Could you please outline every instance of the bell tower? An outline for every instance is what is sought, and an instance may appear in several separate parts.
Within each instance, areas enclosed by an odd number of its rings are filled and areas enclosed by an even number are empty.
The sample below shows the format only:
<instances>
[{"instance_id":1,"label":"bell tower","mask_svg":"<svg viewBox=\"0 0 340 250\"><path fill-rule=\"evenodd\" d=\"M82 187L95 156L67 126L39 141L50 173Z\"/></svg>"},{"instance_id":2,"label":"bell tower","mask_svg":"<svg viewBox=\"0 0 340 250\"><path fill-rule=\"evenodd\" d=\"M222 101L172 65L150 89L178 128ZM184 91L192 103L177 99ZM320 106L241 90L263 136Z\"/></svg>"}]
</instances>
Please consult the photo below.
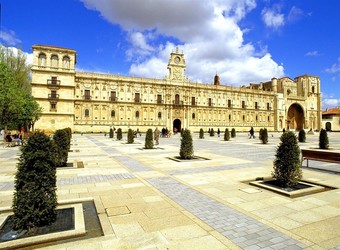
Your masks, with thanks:
<instances>
[{"instance_id":1,"label":"bell tower","mask_svg":"<svg viewBox=\"0 0 340 250\"><path fill-rule=\"evenodd\" d=\"M179 47L176 47L176 51L171 53L167 68L169 70L169 74L168 76L170 80L178 81L182 81L184 78L184 74L186 67L184 56L184 54L183 53L179 53L178 48Z\"/></svg>"}]
</instances>

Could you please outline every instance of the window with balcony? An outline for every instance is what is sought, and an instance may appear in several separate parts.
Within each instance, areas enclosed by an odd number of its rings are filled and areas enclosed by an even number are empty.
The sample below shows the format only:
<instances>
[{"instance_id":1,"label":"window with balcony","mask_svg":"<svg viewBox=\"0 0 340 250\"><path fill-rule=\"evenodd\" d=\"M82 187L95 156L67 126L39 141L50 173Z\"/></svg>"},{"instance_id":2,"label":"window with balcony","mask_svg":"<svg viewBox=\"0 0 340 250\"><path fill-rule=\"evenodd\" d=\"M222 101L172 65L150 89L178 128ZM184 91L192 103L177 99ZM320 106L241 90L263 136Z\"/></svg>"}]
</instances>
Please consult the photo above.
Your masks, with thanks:
<instances>
[{"instance_id":1,"label":"window with balcony","mask_svg":"<svg viewBox=\"0 0 340 250\"><path fill-rule=\"evenodd\" d=\"M157 95L157 104L162 104L162 95Z\"/></svg>"},{"instance_id":2,"label":"window with balcony","mask_svg":"<svg viewBox=\"0 0 340 250\"><path fill-rule=\"evenodd\" d=\"M54 98L54 100L57 96L57 91L52 90L51 93L51 98Z\"/></svg>"},{"instance_id":3,"label":"window with balcony","mask_svg":"<svg viewBox=\"0 0 340 250\"><path fill-rule=\"evenodd\" d=\"M135 93L135 97L134 101L138 103L140 102L140 93Z\"/></svg>"},{"instance_id":4,"label":"window with balcony","mask_svg":"<svg viewBox=\"0 0 340 250\"><path fill-rule=\"evenodd\" d=\"M191 105L194 106L196 106L196 102L195 97L192 97L191 101Z\"/></svg>"}]
</instances>

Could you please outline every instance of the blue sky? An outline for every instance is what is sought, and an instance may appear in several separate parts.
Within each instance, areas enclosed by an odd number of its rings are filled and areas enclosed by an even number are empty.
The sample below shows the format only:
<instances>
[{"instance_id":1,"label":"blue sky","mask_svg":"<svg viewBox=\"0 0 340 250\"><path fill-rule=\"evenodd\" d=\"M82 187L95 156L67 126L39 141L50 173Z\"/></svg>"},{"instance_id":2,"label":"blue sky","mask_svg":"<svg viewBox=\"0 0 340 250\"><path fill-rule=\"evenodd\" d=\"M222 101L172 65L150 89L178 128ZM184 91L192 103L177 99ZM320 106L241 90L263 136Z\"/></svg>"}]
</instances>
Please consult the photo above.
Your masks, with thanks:
<instances>
[{"instance_id":1,"label":"blue sky","mask_svg":"<svg viewBox=\"0 0 340 250\"><path fill-rule=\"evenodd\" d=\"M237 86L269 80L273 77L287 76L293 79L297 76L307 74L319 76L321 80L321 89L323 97L323 108L340 106L340 16L340 0L293 0L289 1L249 0L98 0L0 0L2 9L0 42L5 46L21 48L31 61L32 45L37 44L52 45L75 49L77 53L77 70L145 77L163 78L167 73L167 65L170 52L178 46L180 51L184 52L187 66L186 74L192 82L211 83L216 72L220 75L222 84Z\"/></svg>"}]
</instances>

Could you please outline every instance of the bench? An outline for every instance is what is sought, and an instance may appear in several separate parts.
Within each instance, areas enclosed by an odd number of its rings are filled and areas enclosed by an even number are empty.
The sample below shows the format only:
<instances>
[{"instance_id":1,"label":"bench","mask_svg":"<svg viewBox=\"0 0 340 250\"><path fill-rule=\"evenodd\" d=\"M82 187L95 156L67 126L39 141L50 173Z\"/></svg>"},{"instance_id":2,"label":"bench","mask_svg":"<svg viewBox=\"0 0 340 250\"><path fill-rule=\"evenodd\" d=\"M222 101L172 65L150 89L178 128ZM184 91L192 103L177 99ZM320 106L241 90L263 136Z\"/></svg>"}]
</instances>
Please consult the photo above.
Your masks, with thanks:
<instances>
[{"instance_id":1,"label":"bench","mask_svg":"<svg viewBox=\"0 0 340 250\"><path fill-rule=\"evenodd\" d=\"M304 160L307 160L307 167L309 166L308 164L308 160L321 161L323 162L340 163L340 152L336 152L327 150L323 150L305 149L301 149L302 158L301 163L301 167Z\"/></svg>"}]
</instances>

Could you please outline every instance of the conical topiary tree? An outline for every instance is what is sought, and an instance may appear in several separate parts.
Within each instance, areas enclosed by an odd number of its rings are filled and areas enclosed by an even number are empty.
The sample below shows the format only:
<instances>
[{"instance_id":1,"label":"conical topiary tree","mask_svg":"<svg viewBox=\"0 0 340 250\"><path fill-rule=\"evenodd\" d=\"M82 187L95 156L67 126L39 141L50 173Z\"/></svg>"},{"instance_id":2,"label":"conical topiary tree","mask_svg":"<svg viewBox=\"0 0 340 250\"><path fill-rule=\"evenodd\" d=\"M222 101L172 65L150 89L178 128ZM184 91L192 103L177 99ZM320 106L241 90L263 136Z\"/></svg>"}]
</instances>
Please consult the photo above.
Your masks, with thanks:
<instances>
[{"instance_id":1,"label":"conical topiary tree","mask_svg":"<svg viewBox=\"0 0 340 250\"><path fill-rule=\"evenodd\" d=\"M231 133L231 138L235 138L236 136L236 132L235 128L232 128Z\"/></svg>"},{"instance_id":2,"label":"conical topiary tree","mask_svg":"<svg viewBox=\"0 0 340 250\"><path fill-rule=\"evenodd\" d=\"M214 129L212 127L210 131L210 136L214 136L215 134Z\"/></svg>"},{"instance_id":3,"label":"conical topiary tree","mask_svg":"<svg viewBox=\"0 0 340 250\"><path fill-rule=\"evenodd\" d=\"M260 137L261 137L261 140L263 144L267 144L268 142L268 133L266 128L265 127L262 131L262 133Z\"/></svg>"},{"instance_id":4,"label":"conical topiary tree","mask_svg":"<svg viewBox=\"0 0 340 250\"><path fill-rule=\"evenodd\" d=\"M201 139L204 139L204 131L201 127L199 134L199 138Z\"/></svg>"},{"instance_id":5,"label":"conical topiary tree","mask_svg":"<svg viewBox=\"0 0 340 250\"><path fill-rule=\"evenodd\" d=\"M263 129L262 127L259 132L259 138L262 142Z\"/></svg>"},{"instance_id":6,"label":"conical topiary tree","mask_svg":"<svg viewBox=\"0 0 340 250\"><path fill-rule=\"evenodd\" d=\"M152 149L154 146L153 137L153 133L152 129L148 129L146 134L145 141L145 149Z\"/></svg>"},{"instance_id":7,"label":"conical topiary tree","mask_svg":"<svg viewBox=\"0 0 340 250\"><path fill-rule=\"evenodd\" d=\"M122 129L120 128L118 128L117 133L117 140L122 140L123 136L122 135Z\"/></svg>"},{"instance_id":8,"label":"conical topiary tree","mask_svg":"<svg viewBox=\"0 0 340 250\"><path fill-rule=\"evenodd\" d=\"M127 143L130 144L134 143L134 134L132 129L128 129L128 133L127 138L128 136L127 140Z\"/></svg>"},{"instance_id":9,"label":"conical topiary tree","mask_svg":"<svg viewBox=\"0 0 340 250\"><path fill-rule=\"evenodd\" d=\"M186 129L183 131L183 135L181 139L180 154L180 158L183 159L192 159L193 157L194 152L193 149L193 142L192 137L190 131L191 130Z\"/></svg>"},{"instance_id":10,"label":"conical topiary tree","mask_svg":"<svg viewBox=\"0 0 340 250\"><path fill-rule=\"evenodd\" d=\"M226 128L224 135L224 139L225 141L229 141L230 139L230 133L228 128Z\"/></svg>"},{"instance_id":11,"label":"conical topiary tree","mask_svg":"<svg viewBox=\"0 0 340 250\"><path fill-rule=\"evenodd\" d=\"M109 133L109 138L113 138L113 130L114 129L110 128Z\"/></svg>"},{"instance_id":12,"label":"conical topiary tree","mask_svg":"<svg viewBox=\"0 0 340 250\"><path fill-rule=\"evenodd\" d=\"M29 137L26 144L21 147L21 153L15 178L15 188L12 208L14 213L13 219L14 223L14 228L17 230L30 230L34 228L49 225L56 220L56 208L57 204L56 185L56 147L54 142L46 135L41 132L36 132Z\"/></svg>"},{"instance_id":13,"label":"conical topiary tree","mask_svg":"<svg viewBox=\"0 0 340 250\"><path fill-rule=\"evenodd\" d=\"M329 142L327 132L325 129L321 129L320 131L319 138L319 148L322 149L328 149L329 147Z\"/></svg>"},{"instance_id":14,"label":"conical topiary tree","mask_svg":"<svg viewBox=\"0 0 340 250\"><path fill-rule=\"evenodd\" d=\"M281 186L286 187L290 187L296 185L302 177L302 172L300 166L301 162L300 161L300 149L298 145L297 139L294 133L290 131L282 134L280 138L280 143L277 149L276 154L276 158L274 161L274 169L272 173L272 177L276 179Z\"/></svg>"},{"instance_id":15,"label":"conical topiary tree","mask_svg":"<svg viewBox=\"0 0 340 250\"><path fill-rule=\"evenodd\" d=\"M298 134L298 141L301 142L306 142L306 134L304 129L301 129Z\"/></svg>"},{"instance_id":16,"label":"conical topiary tree","mask_svg":"<svg viewBox=\"0 0 340 250\"><path fill-rule=\"evenodd\" d=\"M57 155L57 167L63 167L67 165L68 154L69 148L69 138L67 133L65 129L59 129L61 130L56 130L55 134L53 135L53 139L55 143L57 150L58 154Z\"/></svg>"}]
</instances>

